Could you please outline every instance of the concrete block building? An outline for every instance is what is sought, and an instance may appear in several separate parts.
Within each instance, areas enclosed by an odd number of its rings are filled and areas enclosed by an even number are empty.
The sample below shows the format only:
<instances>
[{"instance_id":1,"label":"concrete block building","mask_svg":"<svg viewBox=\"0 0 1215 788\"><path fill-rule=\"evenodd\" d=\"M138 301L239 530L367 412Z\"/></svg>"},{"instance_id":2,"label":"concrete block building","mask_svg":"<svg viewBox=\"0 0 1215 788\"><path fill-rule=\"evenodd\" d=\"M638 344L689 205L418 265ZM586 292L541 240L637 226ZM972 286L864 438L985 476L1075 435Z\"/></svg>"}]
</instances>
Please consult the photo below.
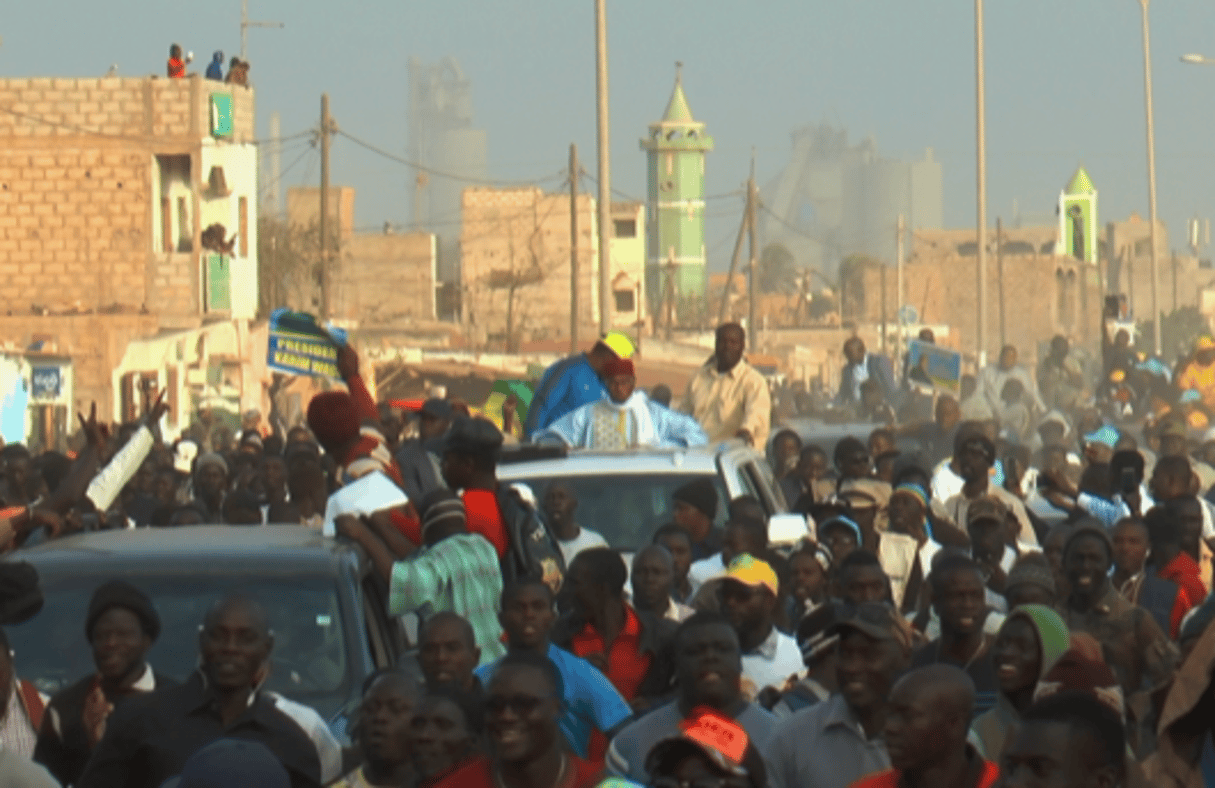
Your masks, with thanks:
<instances>
[{"instance_id":1,"label":"concrete block building","mask_svg":"<svg viewBox=\"0 0 1215 788\"><path fill-rule=\"evenodd\" d=\"M249 321L257 309L257 159L253 89L192 78L0 79L0 241L0 342L9 349L50 348L70 369L75 401L63 404L52 418L66 431L71 407L84 408L95 399L100 412L116 419L133 411L122 386L115 391L111 375L130 340L170 330L188 331L217 320ZM170 385L164 370L156 372L155 387ZM189 401L183 389L174 393L182 401ZM184 374L174 384L184 388Z\"/></svg>"}]
</instances>

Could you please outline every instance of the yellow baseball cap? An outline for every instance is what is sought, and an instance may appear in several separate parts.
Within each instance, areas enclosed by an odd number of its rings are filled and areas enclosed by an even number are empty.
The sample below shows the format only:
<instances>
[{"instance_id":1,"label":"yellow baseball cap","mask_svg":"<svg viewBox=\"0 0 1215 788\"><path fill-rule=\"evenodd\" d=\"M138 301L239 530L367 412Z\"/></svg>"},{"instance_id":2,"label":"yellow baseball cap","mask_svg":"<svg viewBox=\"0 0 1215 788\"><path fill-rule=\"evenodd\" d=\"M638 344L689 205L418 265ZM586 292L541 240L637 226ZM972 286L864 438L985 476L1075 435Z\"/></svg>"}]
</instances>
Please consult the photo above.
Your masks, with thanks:
<instances>
[{"instance_id":1,"label":"yellow baseball cap","mask_svg":"<svg viewBox=\"0 0 1215 788\"><path fill-rule=\"evenodd\" d=\"M635 347L631 339L624 333L620 331L610 331L603 336L600 341L617 355L621 359L630 359L633 355L635 351Z\"/></svg>"},{"instance_id":2,"label":"yellow baseball cap","mask_svg":"<svg viewBox=\"0 0 1215 788\"><path fill-rule=\"evenodd\" d=\"M737 556L732 560L726 572L725 579L731 579L752 587L767 587L774 595L778 595L779 583L778 577L769 564L745 553Z\"/></svg>"}]
</instances>

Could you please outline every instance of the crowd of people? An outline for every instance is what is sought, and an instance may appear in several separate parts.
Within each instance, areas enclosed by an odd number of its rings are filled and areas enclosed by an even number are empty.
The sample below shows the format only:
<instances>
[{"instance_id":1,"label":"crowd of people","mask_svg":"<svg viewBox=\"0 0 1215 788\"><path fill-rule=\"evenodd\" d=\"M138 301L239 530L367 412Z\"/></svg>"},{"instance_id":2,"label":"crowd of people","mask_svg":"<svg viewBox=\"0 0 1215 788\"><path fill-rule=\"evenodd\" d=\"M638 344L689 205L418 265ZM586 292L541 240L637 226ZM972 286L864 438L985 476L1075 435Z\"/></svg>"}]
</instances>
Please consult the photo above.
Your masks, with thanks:
<instances>
[{"instance_id":1,"label":"crowd of people","mask_svg":"<svg viewBox=\"0 0 1215 788\"><path fill-rule=\"evenodd\" d=\"M82 530L216 524L324 528L362 546L394 616L416 615L418 668L386 667L367 677L344 750L314 710L263 689L275 640L260 601L235 593L217 601L200 624L198 670L190 676L163 676L146 658L161 629L156 599L118 578L94 590L83 629L97 670L49 698L16 675L7 638L0 643L0 784L86 786L237 785L564 788L599 786L830 788L837 786L1194 786L1215 784L1215 601L1210 596L1215 527L1215 434L1205 434L1206 397L1215 398L1215 342L1204 337L1174 370L1141 362L1114 341L1107 370L1094 382L1058 337L1034 374L1019 365L1012 347L963 385L960 399L930 388L909 362L901 370L851 337L833 409L849 418L879 417L828 446L773 423L770 386L746 361L743 329L721 325L713 353L677 399L637 389L632 341L617 332L545 371L518 429L525 440L601 450L743 442L766 454L781 495L808 522L805 539L771 544L766 507L754 496L725 499L710 478L688 482L661 503L671 517L628 557L579 522L577 495L561 480L537 490L499 482L498 465L517 403L507 403L503 430L457 401L432 397L409 417L370 396L353 349L340 348L336 365L345 385L312 398L305 423L280 436L264 432L254 411L232 438L206 425L169 445L157 433L167 406L157 399L142 420L111 432L92 415L80 418L84 444L73 457L11 445L0 450L0 537L8 550ZM37 579L27 565L10 561L0 566L0 623L16 623L37 612ZM387 479L407 502L367 514L335 508L333 492L376 479ZM1106 397L1116 374L1143 393L1143 398Z\"/></svg>"},{"instance_id":2,"label":"crowd of people","mask_svg":"<svg viewBox=\"0 0 1215 788\"><path fill-rule=\"evenodd\" d=\"M248 85L249 62L233 55L228 65L228 72L224 73L224 53L220 50L216 50L204 73L205 79L244 86ZM181 46L175 43L170 46L169 57L166 64L166 74L171 79L183 79L187 74L186 68L193 60L193 52L183 53Z\"/></svg>"}]
</instances>

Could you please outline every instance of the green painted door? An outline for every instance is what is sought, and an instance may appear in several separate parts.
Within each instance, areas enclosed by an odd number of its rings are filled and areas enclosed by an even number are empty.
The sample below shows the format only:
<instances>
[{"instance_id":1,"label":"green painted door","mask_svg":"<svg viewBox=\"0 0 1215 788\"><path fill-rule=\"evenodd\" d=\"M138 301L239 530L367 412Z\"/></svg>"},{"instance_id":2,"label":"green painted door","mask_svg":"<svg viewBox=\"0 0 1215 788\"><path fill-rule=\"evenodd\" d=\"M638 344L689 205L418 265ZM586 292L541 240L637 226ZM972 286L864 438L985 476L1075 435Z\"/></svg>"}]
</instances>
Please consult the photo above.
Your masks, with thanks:
<instances>
[{"instance_id":1,"label":"green painted door","mask_svg":"<svg viewBox=\"0 0 1215 788\"><path fill-rule=\"evenodd\" d=\"M206 254L206 290L207 298L206 303L207 311L227 311L231 310L230 287L230 274L231 260L228 256L220 254Z\"/></svg>"}]
</instances>

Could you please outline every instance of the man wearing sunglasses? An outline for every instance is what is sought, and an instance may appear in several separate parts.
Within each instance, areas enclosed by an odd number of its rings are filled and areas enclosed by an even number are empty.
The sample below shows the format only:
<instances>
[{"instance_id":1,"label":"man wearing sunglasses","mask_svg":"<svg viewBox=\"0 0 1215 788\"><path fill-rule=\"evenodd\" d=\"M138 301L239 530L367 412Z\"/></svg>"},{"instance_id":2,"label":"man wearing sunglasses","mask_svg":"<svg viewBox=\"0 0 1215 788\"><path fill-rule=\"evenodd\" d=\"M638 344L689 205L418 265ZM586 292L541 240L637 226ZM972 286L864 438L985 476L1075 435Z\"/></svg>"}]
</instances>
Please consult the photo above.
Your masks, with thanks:
<instances>
[{"instance_id":1,"label":"man wearing sunglasses","mask_svg":"<svg viewBox=\"0 0 1215 788\"><path fill-rule=\"evenodd\" d=\"M502 593L500 620L507 637L509 653L530 652L546 658L554 664L562 680L560 686L563 701L560 725L571 751L584 758L589 755L592 730L610 736L632 718L632 709L605 675L587 661L553 644L551 639L556 618L553 607L554 599L551 588L539 579L525 579L507 586ZM476 670L476 676L486 688L504 661L500 660L482 666Z\"/></svg>"},{"instance_id":2,"label":"man wearing sunglasses","mask_svg":"<svg viewBox=\"0 0 1215 788\"><path fill-rule=\"evenodd\" d=\"M520 650L510 653L500 661L487 689L486 728L493 754L476 758L438 783L435 788L586 788L595 784L598 768L568 752L561 731L563 683L561 674L550 659L533 651Z\"/></svg>"}]
</instances>

